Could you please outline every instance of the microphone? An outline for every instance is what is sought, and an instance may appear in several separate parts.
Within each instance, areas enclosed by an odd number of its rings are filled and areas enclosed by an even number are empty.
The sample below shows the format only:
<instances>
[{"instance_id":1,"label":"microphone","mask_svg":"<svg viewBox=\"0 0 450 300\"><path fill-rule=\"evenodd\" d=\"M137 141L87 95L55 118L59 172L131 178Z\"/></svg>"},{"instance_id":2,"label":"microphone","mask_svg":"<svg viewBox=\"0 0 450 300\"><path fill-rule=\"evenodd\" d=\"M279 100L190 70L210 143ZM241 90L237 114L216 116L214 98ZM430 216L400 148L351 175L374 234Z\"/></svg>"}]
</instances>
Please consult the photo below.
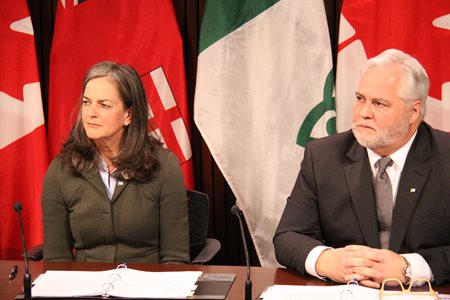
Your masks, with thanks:
<instances>
[{"instance_id":1,"label":"microphone","mask_svg":"<svg viewBox=\"0 0 450 300\"><path fill-rule=\"evenodd\" d=\"M242 215L243 215L241 210L240 209L237 205L233 205L231 209L231 213L237 217L239 222L241 236L242 238L243 246L246 259L247 275L246 281L245 284L245 300L251 300L252 298L252 282L250 278L250 261L248 249L243 226Z\"/></svg>"},{"instance_id":2,"label":"microphone","mask_svg":"<svg viewBox=\"0 0 450 300\"><path fill-rule=\"evenodd\" d=\"M28 253L26 244L22 218L21 212L22 210L22 206L20 202L15 202L14 204L14 208L18 215L20 227L20 231L22 242L24 259L25 261L25 272L23 281L24 287L24 299L27 300L31 300L31 276L29 272Z\"/></svg>"}]
</instances>

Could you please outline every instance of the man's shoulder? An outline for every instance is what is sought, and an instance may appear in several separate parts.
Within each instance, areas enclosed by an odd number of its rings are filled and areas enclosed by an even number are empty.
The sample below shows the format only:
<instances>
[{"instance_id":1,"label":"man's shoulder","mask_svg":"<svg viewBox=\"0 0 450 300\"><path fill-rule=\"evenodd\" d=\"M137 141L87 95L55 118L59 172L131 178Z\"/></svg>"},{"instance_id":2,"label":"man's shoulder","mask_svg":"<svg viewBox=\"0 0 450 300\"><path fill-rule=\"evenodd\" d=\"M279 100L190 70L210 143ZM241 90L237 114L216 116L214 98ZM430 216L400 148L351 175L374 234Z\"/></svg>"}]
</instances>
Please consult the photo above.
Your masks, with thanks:
<instances>
[{"instance_id":1,"label":"man's shoulder","mask_svg":"<svg viewBox=\"0 0 450 300\"><path fill-rule=\"evenodd\" d=\"M423 123L423 125L433 136L434 137L443 141L450 142L450 132L445 131L435 128L434 128L430 125L426 123Z\"/></svg>"},{"instance_id":2,"label":"man's shoulder","mask_svg":"<svg viewBox=\"0 0 450 300\"><path fill-rule=\"evenodd\" d=\"M450 134L449 132L434 128L425 122L423 122L419 127L418 131L418 135L417 139L423 143L425 141L431 145L434 145L440 149L447 151L450 151Z\"/></svg>"}]
</instances>

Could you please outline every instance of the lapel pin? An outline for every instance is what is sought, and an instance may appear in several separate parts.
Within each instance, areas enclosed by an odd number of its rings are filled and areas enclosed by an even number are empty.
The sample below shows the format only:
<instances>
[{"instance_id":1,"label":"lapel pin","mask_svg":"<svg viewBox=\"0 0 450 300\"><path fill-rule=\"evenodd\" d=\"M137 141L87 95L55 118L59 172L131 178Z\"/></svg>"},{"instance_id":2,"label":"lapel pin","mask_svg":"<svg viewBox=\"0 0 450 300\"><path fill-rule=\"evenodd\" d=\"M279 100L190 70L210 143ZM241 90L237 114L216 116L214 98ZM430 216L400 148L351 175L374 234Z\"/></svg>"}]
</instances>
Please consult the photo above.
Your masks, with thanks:
<instances>
[{"instance_id":1,"label":"lapel pin","mask_svg":"<svg viewBox=\"0 0 450 300\"><path fill-rule=\"evenodd\" d=\"M124 184L123 181L118 181L118 185L120 186Z\"/></svg>"},{"instance_id":2,"label":"lapel pin","mask_svg":"<svg viewBox=\"0 0 450 300\"><path fill-rule=\"evenodd\" d=\"M414 188L410 188L410 193L415 193L416 191L416 189Z\"/></svg>"}]
</instances>

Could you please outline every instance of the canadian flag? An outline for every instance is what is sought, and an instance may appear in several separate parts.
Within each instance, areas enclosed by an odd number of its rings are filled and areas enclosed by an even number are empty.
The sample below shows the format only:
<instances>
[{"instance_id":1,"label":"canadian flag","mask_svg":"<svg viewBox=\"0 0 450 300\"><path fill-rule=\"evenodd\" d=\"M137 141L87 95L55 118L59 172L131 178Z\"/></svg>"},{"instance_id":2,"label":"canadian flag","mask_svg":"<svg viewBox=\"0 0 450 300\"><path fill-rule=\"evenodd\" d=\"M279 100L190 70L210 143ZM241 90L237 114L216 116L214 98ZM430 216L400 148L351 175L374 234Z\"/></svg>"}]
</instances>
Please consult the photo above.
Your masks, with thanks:
<instances>
[{"instance_id":1,"label":"canadian flag","mask_svg":"<svg viewBox=\"0 0 450 300\"><path fill-rule=\"evenodd\" d=\"M337 131L343 131L351 128L353 100L355 91L360 78L362 66L367 59L376 55L389 48L396 48L413 56L424 66L430 79L430 89L427 101L427 113L425 119L433 127L443 130L450 131L450 69L448 65L450 54L450 1L432 0L427 1L419 0L406 1L390 0L344 0L341 13L339 39L339 46L337 70L336 93Z\"/></svg>"},{"instance_id":2,"label":"canadian flag","mask_svg":"<svg viewBox=\"0 0 450 300\"><path fill-rule=\"evenodd\" d=\"M179 32L172 1L168 0L149 1L143 0L130 1L124 0L111 1L107 0L93 0L81 1L58 1L54 35L50 59L49 119L48 124L49 146L51 158L58 153L76 118L83 77L90 66L100 61L109 60L132 65L138 71L145 86L151 117L150 122L165 145L175 153L179 159L187 187L193 189L192 156L189 134L190 130L187 101L182 41Z\"/></svg>"},{"instance_id":3,"label":"canadian flag","mask_svg":"<svg viewBox=\"0 0 450 300\"><path fill-rule=\"evenodd\" d=\"M13 208L14 202L21 202L23 207L23 219L26 243L30 247L42 242L41 206L40 201L43 178L48 164L45 127L33 30L26 0L11 1L7 0L0 0L2 11L0 22L0 35L2 39L0 46L0 68L1 72L0 81L0 188L0 259L19 259L22 251L22 246L19 233L19 224L18 217Z\"/></svg>"}]
</instances>

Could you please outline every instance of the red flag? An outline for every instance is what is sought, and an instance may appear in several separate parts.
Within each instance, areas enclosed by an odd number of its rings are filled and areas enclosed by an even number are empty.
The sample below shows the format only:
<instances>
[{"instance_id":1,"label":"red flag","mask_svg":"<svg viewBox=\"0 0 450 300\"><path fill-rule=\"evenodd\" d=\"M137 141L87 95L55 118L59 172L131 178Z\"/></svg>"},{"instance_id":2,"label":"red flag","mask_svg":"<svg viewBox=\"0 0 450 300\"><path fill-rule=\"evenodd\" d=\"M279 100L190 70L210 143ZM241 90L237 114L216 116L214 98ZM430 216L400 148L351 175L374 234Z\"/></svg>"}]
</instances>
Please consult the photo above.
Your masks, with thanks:
<instances>
[{"instance_id":1,"label":"red flag","mask_svg":"<svg viewBox=\"0 0 450 300\"><path fill-rule=\"evenodd\" d=\"M338 131L351 128L351 113L352 101L362 66L367 57L372 57L389 48L396 48L409 54L419 60L426 70L430 79L430 90L427 102L427 114L425 120L433 126L440 129L450 131L450 68L448 68L448 60L450 56L450 1L432 0L428 1L416 0L412 1L386 0L382 1L372 0L344 0L342 10L340 26L336 94Z\"/></svg>"},{"instance_id":2,"label":"red flag","mask_svg":"<svg viewBox=\"0 0 450 300\"><path fill-rule=\"evenodd\" d=\"M83 77L89 67L102 60L110 60L131 65L138 71L144 84L149 102L152 117L150 121L162 138L165 145L179 157L187 188L193 188L192 159L189 135L190 129L188 112L182 42L171 0L133 1L86 0L78 4L66 0L58 3L54 35L50 59L50 90L48 131L51 157L58 153L62 144L75 120Z\"/></svg>"},{"instance_id":3,"label":"red flag","mask_svg":"<svg viewBox=\"0 0 450 300\"><path fill-rule=\"evenodd\" d=\"M7 0L1 0L2 14L0 21L0 35L2 39L0 46L0 69L3 73L0 77L0 184L1 190L0 197L0 259L19 259L22 252L22 246L19 231L18 217L13 208L14 202L18 201L22 203L24 227L26 242L29 247L42 242L42 219L40 200L43 177L47 167L47 150L44 119L32 24L26 0L11 1Z\"/></svg>"}]
</instances>

